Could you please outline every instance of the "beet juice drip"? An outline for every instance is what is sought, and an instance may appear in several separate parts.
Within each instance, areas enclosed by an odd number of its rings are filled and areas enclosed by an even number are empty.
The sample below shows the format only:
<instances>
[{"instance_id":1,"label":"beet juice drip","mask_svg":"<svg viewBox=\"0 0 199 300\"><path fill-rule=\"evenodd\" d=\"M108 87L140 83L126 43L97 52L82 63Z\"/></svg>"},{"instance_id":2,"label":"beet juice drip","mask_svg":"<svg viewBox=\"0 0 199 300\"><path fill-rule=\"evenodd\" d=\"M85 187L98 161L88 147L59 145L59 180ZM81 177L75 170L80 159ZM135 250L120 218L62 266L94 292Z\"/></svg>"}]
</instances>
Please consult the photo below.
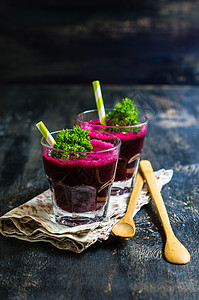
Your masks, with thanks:
<instances>
[{"instance_id":1,"label":"beet juice drip","mask_svg":"<svg viewBox=\"0 0 199 300\"><path fill-rule=\"evenodd\" d=\"M44 167L46 175L50 183L51 188L53 192L55 201L57 206L66 211L80 213L98 210L105 204L110 182L114 175L117 159L117 155L111 155L109 151L108 153L95 155L95 157L90 156L89 161L87 157L75 160L76 159L69 159L62 162L59 159L50 157L43 154ZM102 161L99 156L99 155L101 155Z\"/></svg>"}]
</instances>

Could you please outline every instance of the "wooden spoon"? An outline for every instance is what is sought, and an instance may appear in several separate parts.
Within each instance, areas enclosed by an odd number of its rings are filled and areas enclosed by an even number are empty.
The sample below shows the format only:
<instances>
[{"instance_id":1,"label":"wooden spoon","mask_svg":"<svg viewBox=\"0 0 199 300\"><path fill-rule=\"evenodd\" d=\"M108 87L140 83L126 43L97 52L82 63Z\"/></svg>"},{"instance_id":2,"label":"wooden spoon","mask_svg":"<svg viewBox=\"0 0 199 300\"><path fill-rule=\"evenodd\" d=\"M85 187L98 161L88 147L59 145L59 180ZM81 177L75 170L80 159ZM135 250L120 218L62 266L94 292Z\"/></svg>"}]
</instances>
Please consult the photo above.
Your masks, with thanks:
<instances>
[{"instance_id":1,"label":"wooden spoon","mask_svg":"<svg viewBox=\"0 0 199 300\"><path fill-rule=\"evenodd\" d=\"M135 224L133 218L133 214L138 198L139 195L142 189L144 182L143 178L139 171L138 171L133 189L132 193L131 194L130 199L127 210L126 214L113 226L112 231L116 236L125 237L130 237L134 236L135 232Z\"/></svg>"},{"instance_id":2,"label":"wooden spoon","mask_svg":"<svg viewBox=\"0 0 199 300\"><path fill-rule=\"evenodd\" d=\"M166 236L166 242L164 252L165 258L170 262L176 264L187 264L190 260L190 255L186 248L181 244L174 234L170 224L169 218L162 198L161 194L157 185L156 179L150 162L146 160L142 160L141 162L140 160L140 167L143 174L146 180L151 196L153 200L161 221L163 226L164 231Z\"/></svg>"}]
</instances>

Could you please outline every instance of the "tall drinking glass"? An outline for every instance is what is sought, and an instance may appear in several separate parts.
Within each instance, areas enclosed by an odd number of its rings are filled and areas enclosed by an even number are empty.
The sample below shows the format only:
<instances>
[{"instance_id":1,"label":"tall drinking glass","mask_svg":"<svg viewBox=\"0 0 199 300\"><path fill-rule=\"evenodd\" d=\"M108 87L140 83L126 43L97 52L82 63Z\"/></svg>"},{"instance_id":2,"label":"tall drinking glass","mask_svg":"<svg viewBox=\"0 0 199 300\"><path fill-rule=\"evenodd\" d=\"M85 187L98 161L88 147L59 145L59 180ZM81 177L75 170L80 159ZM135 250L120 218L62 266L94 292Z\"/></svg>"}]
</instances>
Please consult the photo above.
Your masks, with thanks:
<instances>
[{"instance_id":1,"label":"tall drinking glass","mask_svg":"<svg viewBox=\"0 0 199 300\"><path fill-rule=\"evenodd\" d=\"M41 147L45 173L50 185L52 196L53 206L56 222L65 225L74 226L80 224L89 223L103 219L106 217L111 189L115 176L121 142L118 138L105 132L102 137L91 136L91 143L93 146L93 150L85 152L74 152L55 149L48 145L43 137L41 141ZM67 152L71 157L60 157L59 152ZM56 135L59 131L52 133L52 136L56 139Z\"/></svg>"},{"instance_id":2,"label":"tall drinking glass","mask_svg":"<svg viewBox=\"0 0 199 300\"><path fill-rule=\"evenodd\" d=\"M139 124L130 126L104 126L100 124L97 110L90 110L78 114L77 119L77 124L85 129L90 131L91 136L96 136L100 137L107 132L116 136L121 140L121 146L119 158L116 172L115 181L112 188L111 195L117 195L122 194L126 192L130 192L134 183L138 168L140 157L143 150L145 136L146 134L148 123L147 117L139 114L138 117L140 121ZM112 109L107 109L106 112L107 113L114 110Z\"/></svg>"}]
</instances>

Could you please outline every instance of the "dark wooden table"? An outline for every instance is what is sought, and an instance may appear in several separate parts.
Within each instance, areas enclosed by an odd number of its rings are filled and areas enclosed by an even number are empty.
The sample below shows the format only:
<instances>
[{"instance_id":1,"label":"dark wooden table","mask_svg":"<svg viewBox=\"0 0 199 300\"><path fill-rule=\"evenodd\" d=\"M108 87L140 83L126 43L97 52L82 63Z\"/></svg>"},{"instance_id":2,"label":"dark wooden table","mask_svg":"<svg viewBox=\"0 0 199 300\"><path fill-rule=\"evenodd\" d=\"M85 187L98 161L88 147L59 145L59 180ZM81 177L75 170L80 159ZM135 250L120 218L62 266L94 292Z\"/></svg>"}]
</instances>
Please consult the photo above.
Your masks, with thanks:
<instances>
[{"instance_id":1,"label":"dark wooden table","mask_svg":"<svg viewBox=\"0 0 199 300\"><path fill-rule=\"evenodd\" d=\"M173 169L174 173L171 182L164 187L162 193L174 232L179 239L188 249L191 255L191 261L186 265L176 265L168 263L163 257L162 252L165 242L164 233L152 201L135 216L135 222L137 229L135 236L129 239L117 238L112 236L105 242L98 242L80 254L59 250L47 243L30 243L11 238L0 237L0 299L143 299L198 299L199 291L198 279L199 275L198 255L199 239L199 183L198 179L199 171L199 88L188 86L153 86L103 85L103 95L106 107L110 107L123 97L132 97L139 90L143 97L137 95L135 101L141 111L147 114L149 118L149 125L142 158L151 160L154 169ZM95 102L91 85L58 86L54 85L40 86L7 85L0 87L0 200L0 215L27 201L48 188L48 184L43 169L39 142L41 137L35 126L36 122L42 120L50 130L59 129L72 126L75 122L75 115L83 110L95 108Z\"/></svg>"}]
</instances>

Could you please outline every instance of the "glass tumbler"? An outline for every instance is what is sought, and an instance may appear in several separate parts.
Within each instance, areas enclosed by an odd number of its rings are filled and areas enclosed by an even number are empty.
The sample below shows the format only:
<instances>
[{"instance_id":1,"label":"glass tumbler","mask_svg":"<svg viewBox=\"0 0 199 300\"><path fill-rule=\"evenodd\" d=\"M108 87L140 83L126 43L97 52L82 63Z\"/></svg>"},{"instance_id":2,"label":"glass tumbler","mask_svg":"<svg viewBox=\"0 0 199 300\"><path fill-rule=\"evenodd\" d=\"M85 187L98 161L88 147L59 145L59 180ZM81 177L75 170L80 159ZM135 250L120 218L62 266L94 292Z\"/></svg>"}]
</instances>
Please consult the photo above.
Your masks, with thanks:
<instances>
[{"instance_id":1,"label":"glass tumbler","mask_svg":"<svg viewBox=\"0 0 199 300\"><path fill-rule=\"evenodd\" d=\"M48 145L44 138L41 139L41 146L44 168L47 179L48 179L52 195L53 208L56 222L63 225L74 226L102 220L106 218L111 188L115 178L116 169L118 161L119 153L121 142L118 138L108 133L104 133L102 137L98 137L96 133L95 136L91 136L91 143L93 146L93 150L86 152L74 152L55 149ZM59 153L60 151L69 153L71 157L60 157ZM56 135L59 131L51 133L56 141Z\"/></svg>"},{"instance_id":2,"label":"glass tumbler","mask_svg":"<svg viewBox=\"0 0 199 300\"><path fill-rule=\"evenodd\" d=\"M77 124L85 129L90 131L91 136L96 136L96 131L98 138L105 133L109 133L114 135L118 137L121 141L121 146L119 158L116 172L115 181L112 187L111 195L119 195L131 191L134 183L138 168L139 164L140 157L143 150L145 136L147 131L148 121L147 117L138 113L138 117L140 121L137 125L127 126L104 126L100 124L97 110L90 110L78 114L77 119ZM107 113L114 110L112 109L107 109L106 112Z\"/></svg>"}]
</instances>

